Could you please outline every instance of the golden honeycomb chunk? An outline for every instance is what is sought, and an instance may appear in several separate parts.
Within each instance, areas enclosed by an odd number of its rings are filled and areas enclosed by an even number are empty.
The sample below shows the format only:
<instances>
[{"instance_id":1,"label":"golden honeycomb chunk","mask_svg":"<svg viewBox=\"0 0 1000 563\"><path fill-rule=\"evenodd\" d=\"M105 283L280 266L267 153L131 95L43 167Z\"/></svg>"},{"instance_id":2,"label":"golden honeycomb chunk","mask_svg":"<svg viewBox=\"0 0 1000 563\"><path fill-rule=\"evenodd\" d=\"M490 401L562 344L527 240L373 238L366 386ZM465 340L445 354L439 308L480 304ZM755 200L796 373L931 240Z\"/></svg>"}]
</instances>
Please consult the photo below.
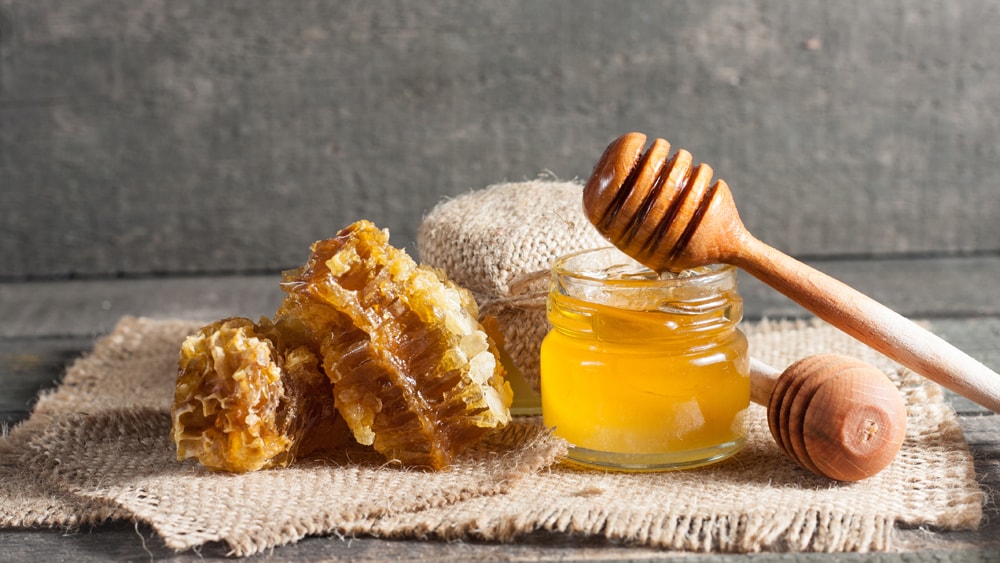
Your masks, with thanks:
<instances>
[{"instance_id":1,"label":"golden honeycomb chunk","mask_svg":"<svg viewBox=\"0 0 1000 563\"><path fill-rule=\"evenodd\" d=\"M287 465L297 457L319 449L336 446L347 441L346 428L338 427L331 399L331 384L321 369L316 354L301 342L297 332L263 319L259 326L244 318L230 318L211 323L186 339L181 347L178 376L172 410L172 437L177 447L178 460L194 458L210 469L240 472Z\"/></svg>"},{"instance_id":2,"label":"golden honeycomb chunk","mask_svg":"<svg viewBox=\"0 0 1000 563\"><path fill-rule=\"evenodd\" d=\"M367 221L359 221L340 231L336 237L314 243L306 265L283 274L282 289L288 294L276 318L295 318L317 336L324 369L333 384L335 406L360 443L370 444L387 458L409 465L442 468L448 466L456 454L488 432L509 423L512 394L495 346L477 320L478 310L472 295L432 269L417 265L405 252L389 245L388 234Z\"/></svg>"}]
</instances>

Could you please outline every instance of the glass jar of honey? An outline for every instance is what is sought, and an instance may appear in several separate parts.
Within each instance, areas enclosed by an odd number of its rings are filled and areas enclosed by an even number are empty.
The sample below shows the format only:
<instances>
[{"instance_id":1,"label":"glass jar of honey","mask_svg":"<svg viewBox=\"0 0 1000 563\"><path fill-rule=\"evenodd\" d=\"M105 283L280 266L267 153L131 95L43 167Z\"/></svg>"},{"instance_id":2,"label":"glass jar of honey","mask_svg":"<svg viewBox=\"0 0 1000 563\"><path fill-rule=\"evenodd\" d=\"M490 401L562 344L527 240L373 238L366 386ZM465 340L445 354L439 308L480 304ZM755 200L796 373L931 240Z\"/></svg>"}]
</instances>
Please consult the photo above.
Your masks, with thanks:
<instances>
[{"instance_id":1,"label":"glass jar of honey","mask_svg":"<svg viewBox=\"0 0 1000 563\"><path fill-rule=\"evenodd\" d=\"M737 326L742 317L742 300L737 291L736 270L728 265L712 265L675 274L653 272L614 248L581 251L561 258L554 263L546 313L552 327L541 346L541 395L543 422L571 444L569 460L581 465L611 470L648 471L689 468L719 461L737 452L745 441L745 419L750 399L749 358L746 338Z\"/></svg>"}]
</instances>

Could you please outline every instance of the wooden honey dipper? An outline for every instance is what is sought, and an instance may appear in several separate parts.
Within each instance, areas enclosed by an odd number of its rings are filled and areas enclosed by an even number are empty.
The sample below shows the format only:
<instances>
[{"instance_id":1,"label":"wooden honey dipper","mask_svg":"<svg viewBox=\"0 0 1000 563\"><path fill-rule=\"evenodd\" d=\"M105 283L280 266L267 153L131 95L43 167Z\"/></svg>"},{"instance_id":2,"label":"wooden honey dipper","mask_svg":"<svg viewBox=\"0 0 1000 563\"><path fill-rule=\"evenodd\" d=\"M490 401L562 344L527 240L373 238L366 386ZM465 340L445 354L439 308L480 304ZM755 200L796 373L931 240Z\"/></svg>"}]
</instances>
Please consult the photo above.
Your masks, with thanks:
<instances>
[{"instance_id":1,"label":"wooden honey dipper","mask_svg":"<svg viewBox=\"0 0 1000 563\"><path fill-rule=\"evenodd\" d=\"M899 451L905 436L907 414L904 402L897 388L883 372L871 365L851 357L834 354L824 354L807 357L794 363L781 372L755 359L750 361L751 399L767 408L769 429L781 450L797 464L816 474L840 481L856 481L871 477L886 467Z\"/></svg>"},{"instance_id":2,"label":"wooden honey dipper","mask_svg":"<svg viewBox=\"0 0 1000 563\"><path fill-rule=\"evenodd\" d=\"M645 152L646 135L630 132L610 144L597 164L583 192L584 212L599 231L622 251L656 271L676 271L716 263L728 263L744 269L826 321L910 369L995 412L1000 414L1000 375L920 326L850 287L774 249L750 235L740 219L728 185L722 180L711 182L713 171L706 163L693 166L691 154L681 149L669 158L669 143L657 138Z\"/></svg>"}]
</instances>

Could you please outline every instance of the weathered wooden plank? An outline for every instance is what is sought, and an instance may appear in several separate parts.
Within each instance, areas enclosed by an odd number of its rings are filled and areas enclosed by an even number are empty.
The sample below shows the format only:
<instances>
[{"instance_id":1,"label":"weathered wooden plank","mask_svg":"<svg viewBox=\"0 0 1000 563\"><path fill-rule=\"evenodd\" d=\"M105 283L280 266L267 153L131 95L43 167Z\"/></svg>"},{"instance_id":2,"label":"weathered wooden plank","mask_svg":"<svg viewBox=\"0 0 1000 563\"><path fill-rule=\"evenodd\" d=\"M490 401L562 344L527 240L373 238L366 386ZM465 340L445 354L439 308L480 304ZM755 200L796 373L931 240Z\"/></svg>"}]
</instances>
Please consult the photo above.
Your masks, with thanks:
<instances>
[{"instance_id":1,"label":"weathered wooden plank","mask_svg":"<svg viewBox=\"0 0 1000 563\"><path fill-rule=\"evenodd\" d=\"M913 318L976 317L1000 314L1000 256L932 258L926 257L889 259L807 260L808 264L856 289L905 316ZM741 273L740 290L744 297L748 318L773 317L798 317L809 314L802 308L748 275Z\"/></svg>"},{"instance_id":2,"label":"weathered wooden plank","mask_svg":"<svg viewBox=\"0 0 1000 563\"><path fill-rule=\"evenodd\" d=\"M156 279L88 280L57 282L31 282L0 284L0 338L59 336L93 336L109 332L123 315L159 318L175 318L206 321L237 315L253 318L273 314L284 295L279 288L280 274L276 272L269 275Z\"/></svg>"},{"instance_id":3,"label":"weathered wooden plank","mask_svg":"<svg viewBox=\"0 0 1000 563\"><path fill-rule=\"evenodd\" d=\"M510 2L500 5L434 0L416 3L303 0L295 3L128 0L0 0L0 207L2 215L0 278L131 273L240 272L274 270L300 261L306 245L361 217L392 229L399 243L411 246L421 215L442 198L507 179L518 180L548 170L563 178L585 177L606 143L627 129L649 131L693 152L732 184L750 231L793 254L868 255L998 250L994 227L999 219L996 126L1000 108L1000 61L993 54L1000 37L1000 7L991 1L903 0L837 3L642 1L623 6L600 1Z\"/></svg>"},{"instance_id":4,"label":"weathered wooden plank","mask_svg":"<svg viewBox=\"0 0 1000 563\"><path fill-rule=\"evenodd\" d=\"M222 276L0 283L0 338L75 335L90 336L107 333L123 315L210 320L232 315L254 318L274 313L283 295L278 286L280 275L276 272L249 276ZM1000 315L1000 292L996 291L1000 273L999 257L810 261L815 267L869 295L904 315L915 318L974 317ZM808 316L808 312L753 278L742 274L740 281L747 319L798 317ZM977 345L985 352L991 352L989 341L980 341Z\"/></svg>"},{"instance_id":5,"label":"weathered wooden plank","mask_svg":"<svg viewBox=\"0 0 1000 563\"><path fill-rule=\"evenodd\" d=\"M62 375L66 366L92 347L93 339L84 337L69 337L71 338L28 339L0 339L0 412L0 424L10 425L27 418L36 399L41 391L55 387Z\"/></svg>"}]
</instances>

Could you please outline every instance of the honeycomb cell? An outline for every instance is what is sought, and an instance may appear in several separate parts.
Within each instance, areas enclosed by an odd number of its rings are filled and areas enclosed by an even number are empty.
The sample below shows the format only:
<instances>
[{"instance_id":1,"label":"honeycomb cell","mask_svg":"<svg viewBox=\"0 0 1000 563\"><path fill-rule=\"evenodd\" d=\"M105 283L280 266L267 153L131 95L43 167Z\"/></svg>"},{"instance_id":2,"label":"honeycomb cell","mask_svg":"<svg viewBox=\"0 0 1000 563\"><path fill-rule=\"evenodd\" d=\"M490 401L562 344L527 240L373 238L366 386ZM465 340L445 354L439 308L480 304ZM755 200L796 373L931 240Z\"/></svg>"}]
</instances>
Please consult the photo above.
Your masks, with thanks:
<instances>
[{"instance_id":1,"label":"honeycomb cell","mask_svg":"<svg viewBox=\"0 0 1000 563\"><path fill-rule=\"evenodd\" d=\"M306 345L303 330L288 320L273 322L263 318L258 326L246 318L228 318L209 324L185 340L180 350L179 369L172 412L172 434L179 460L194 458L210 469L240 472L287 465L298 457L319 449L335 447L347 442L349 435L333 409L331 384L321 369L317 354Z\"/></svg>"},{"instance_id":2,"label":"honeycomb cell","mask_svg":"<svg viewBox=\"0 0 1000 563\"><path fill-rule=\"evenodd\" d=\"M387 458L413 466L445 468L463 448L510 421L511 392L496 347L477 320L478 308L470 292L447 280L443 274L417 264L407 253L388 244L388 234L367 221L358 221L339 232L335 238L315 242L305 266L283 273L282 289L288 294L275 318L296 319L316 341L324 370L333 383L334 404L359 443L370 444Z\"/></svg>"}]
</instances>

